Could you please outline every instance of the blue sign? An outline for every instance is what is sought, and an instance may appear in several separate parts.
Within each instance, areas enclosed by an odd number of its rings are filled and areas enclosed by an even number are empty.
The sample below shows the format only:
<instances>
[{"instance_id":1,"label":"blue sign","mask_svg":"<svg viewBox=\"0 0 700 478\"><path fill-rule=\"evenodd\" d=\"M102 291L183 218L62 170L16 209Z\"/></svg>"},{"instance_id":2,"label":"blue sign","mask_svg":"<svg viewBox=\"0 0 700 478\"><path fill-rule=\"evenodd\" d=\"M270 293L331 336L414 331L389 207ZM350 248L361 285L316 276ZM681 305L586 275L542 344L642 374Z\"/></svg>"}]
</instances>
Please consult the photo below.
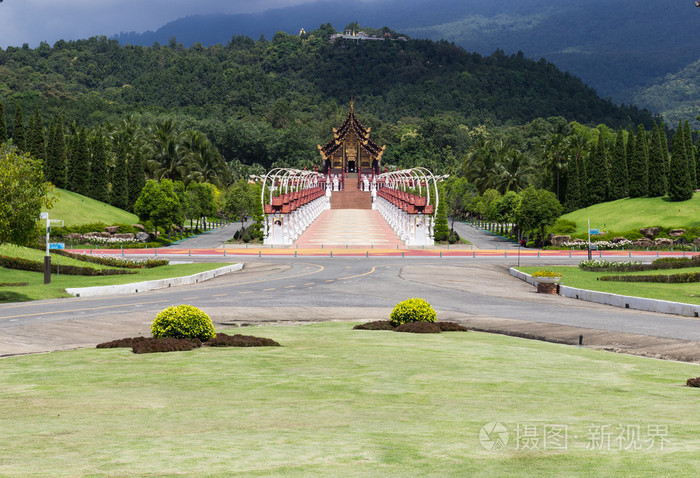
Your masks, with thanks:
<instances>
[{"instance_id":1,"label":"blue sign","mask_svg":"<svg viewBox=\"0 0 700 478\"><path fill-rule=\"evenodd\" d=\"M594 234L595 235L599 234L599 229L590 229L590 234Z\"/></svg>"},{"instance_id":2,"label":"blue sign","mask_svg":"<svg viewBox=\"0 0 700 478\"><path fill-rule=\"evenodd\" d=\"M49 249L65 249L65 243L49 243Z\"/></svg>"}]
</instances>

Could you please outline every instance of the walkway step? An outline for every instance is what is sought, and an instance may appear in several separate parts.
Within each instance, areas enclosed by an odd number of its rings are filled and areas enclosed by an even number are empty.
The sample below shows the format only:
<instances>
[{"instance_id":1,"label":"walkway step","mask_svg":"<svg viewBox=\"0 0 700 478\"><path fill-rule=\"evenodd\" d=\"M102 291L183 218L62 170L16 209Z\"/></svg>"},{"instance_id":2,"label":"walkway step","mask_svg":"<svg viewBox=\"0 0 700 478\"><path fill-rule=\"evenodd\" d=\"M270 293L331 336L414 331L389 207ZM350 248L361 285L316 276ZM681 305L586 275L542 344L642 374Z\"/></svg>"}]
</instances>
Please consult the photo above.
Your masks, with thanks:
<instances>
[{"instance_id":1,"label":"walkway step","mask_svg":"<svg viewBox=\"0 0 700 478\"><path fill-rule=\"evenodd\" d=\"M331 209L371 209L372 201L370 192L365 192L356 188L356 184L346 183L346 190L333 192L331 198Z\"/></svg>"},{"instance_id":2,"label":"walkway step","mask_svg":"<svg viewBox=\"0 0 700 478\"><path fill-rule=\"evenodd\" d=\"M355 209L331 209L323 212L295 243L300 248L317 248L331 246L369 246L387 248L403 247L403 244L377 210Z\"/></svg>"}]
</instances>

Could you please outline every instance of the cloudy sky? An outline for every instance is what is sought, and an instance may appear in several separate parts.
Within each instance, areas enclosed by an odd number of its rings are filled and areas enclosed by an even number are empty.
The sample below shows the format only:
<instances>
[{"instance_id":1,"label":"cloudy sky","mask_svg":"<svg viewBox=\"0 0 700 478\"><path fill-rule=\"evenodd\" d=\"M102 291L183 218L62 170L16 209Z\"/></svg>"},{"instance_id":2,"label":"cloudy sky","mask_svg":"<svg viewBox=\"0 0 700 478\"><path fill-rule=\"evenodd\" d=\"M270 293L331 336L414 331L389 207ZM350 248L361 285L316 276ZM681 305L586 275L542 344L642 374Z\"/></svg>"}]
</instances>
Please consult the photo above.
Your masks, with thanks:
<instances>
[{"instance_id":1,"label":"cloudy sky","mask_svg":"<svg viewBox=\"0 0 700 478\"><path fill-rule=\"evenodd\" d=\"M47 41L51 46L59 39L69 40L99 35L111 35L123 32L155 30L167 22L188 15L218 13L246 13L307 2L314 0L0 0L0 47L17 46L27 43L34 48L42 41Z\"/></svg>"}]
</instances>

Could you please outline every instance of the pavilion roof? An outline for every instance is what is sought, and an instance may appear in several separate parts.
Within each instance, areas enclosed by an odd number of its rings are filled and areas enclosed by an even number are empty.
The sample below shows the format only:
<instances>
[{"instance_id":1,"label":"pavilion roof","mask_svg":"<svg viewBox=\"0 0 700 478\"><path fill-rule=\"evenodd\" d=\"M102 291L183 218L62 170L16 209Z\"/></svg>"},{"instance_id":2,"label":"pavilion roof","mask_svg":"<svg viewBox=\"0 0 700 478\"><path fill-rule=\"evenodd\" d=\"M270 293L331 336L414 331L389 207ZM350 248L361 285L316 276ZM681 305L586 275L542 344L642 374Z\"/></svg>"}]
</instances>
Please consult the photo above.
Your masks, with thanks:
<instances>
[{"instance_id":1,"label":"pavilion roof","mask_svg":"<svg viewBox=\"0 0 700 478\"><path fill-rule=\"evenodd\" d=\"M370 137L371 128L365 128L357 118L354 112L354 105L351 101L351 108L346 118L339 128L333 128L334 138L322 146L317 146L324 160L340 148L345 141L349 140L354 136L363 148L372 156L380 159L386 147L377 145Z\"/></svg>"}]
</instances>

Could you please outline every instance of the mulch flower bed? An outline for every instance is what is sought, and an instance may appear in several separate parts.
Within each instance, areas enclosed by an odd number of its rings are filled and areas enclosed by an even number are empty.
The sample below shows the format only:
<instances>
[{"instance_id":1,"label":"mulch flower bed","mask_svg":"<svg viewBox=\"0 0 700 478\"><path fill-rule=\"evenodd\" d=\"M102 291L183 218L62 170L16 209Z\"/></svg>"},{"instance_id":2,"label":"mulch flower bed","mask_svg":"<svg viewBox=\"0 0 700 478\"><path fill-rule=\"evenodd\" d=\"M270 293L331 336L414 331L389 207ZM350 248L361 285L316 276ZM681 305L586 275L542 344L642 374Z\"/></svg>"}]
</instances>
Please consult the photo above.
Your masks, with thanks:
<instances>
[{"instance_id":1,"label":"mulch flower bed","mask_svg":"<svg viewBox=\"0 0 700 478\"><path fill-rule=\"evenodd\" d=\"M396 327L395 332L421 333L441 333L441 328L437 323L420 321L418 322L408 322Z\"/></svg>"},{"instance_id":2,"label":"mulch flower bed","mask_svg":"<svg viewBox=\"0 0 700 478\"><path fill-rule=\"evenodd\" d=\"M353 327L353 329L364 330L394 330L395 328L391 323L391 322L387 320L377 321L368 322L363 324L359 324Z\"/></svg>"},{"instance_id":3,"label":"mulch flower bed","mask_svg":"<svg viewBox=\"0 0 700 478\"><path fill-rule=\"evenodd\" d=\"M271 346L280 346L280 344L272 339L252 336L237 334L233 335L233 336L222 333L218 333L215 338L211 339L202 345L213 347L248 347Z\"/></svg>"},{"instance_id":4,"label":"mulch flower bed","mask_svg":"<svg viewBox=\"0 0 700 478\"><path fill-rule=\"evenodd\" d=\"M365 330L389 330L399 332L422 333L435 333L459 331L464 332L469 331L465 326L452 322L409 322L397 327L393 326L389 320L382 321L374 321L356 325L352 329Z\"/></svg>"},{"instance_id":5,"label":"mulch flower bed","mask_svg":"<svg viewBox=\"0 0 700 478\"><path fill-rule=\"evenodd\" d=\"M689 378L686 383L687 386L692 387L700 387L700 377L696 377L698 378Z\"/></svg>"},{"instance_id":6,"label":"mulch flower bed","mask_svg":"<svg viewBox=\"0 0 700 478\"><path fill-rule=\"evenodd\" d=\"M217 347L250 347L273 346L280 346L280 344L272 339L238 334L232 336L224 333L218 333L215 338L203 342L197 339L158 338L146 337L140 337L126 338L98 344L96 348L132 348L133 352L138 354L145 353L167 352L178 351L187 351L204 346Z\"/></svg>"}]
</instances>

